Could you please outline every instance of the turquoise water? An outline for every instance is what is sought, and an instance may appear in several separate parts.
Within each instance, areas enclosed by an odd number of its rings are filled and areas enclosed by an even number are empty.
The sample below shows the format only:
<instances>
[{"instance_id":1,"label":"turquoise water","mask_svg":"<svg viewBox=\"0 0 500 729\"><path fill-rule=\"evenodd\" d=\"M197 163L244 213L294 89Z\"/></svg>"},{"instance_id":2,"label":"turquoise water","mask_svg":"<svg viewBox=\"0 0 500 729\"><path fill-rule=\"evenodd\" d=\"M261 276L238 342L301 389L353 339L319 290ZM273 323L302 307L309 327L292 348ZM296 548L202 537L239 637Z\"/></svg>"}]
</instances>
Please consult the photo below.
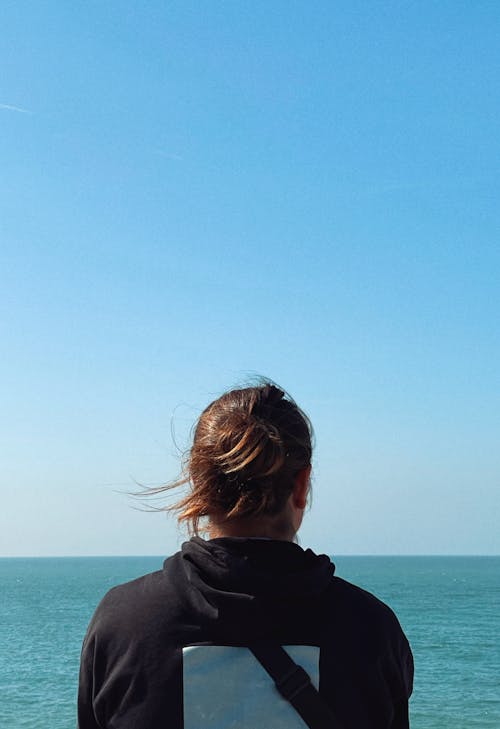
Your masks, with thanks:
<instances>
[{"instance_id":1,"label":"turquoise water","mask_svg":"<svg viewBox=\"0 0 500 729\"><path fill-rule=\"evenodd\" d=\"M334 557L339 575L372 591L395 609L412 645L416 666L415 689L411 704L412 729L500 728L500 557ZM109 587L161 567L161 557L0 559L0 728L5 729L74 729L78 666L81 641L95 605Z\"/></svg>"}]
</instances>

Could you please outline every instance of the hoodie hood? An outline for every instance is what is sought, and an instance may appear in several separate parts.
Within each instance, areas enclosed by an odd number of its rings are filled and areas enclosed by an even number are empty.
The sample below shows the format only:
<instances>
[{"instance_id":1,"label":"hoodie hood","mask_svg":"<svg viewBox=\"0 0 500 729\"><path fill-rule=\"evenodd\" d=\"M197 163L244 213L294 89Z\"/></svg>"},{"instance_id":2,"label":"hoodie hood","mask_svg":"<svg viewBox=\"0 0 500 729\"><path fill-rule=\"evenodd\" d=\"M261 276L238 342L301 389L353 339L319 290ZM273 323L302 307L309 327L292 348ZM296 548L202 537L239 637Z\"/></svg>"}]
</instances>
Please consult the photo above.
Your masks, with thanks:
<instances>
[{"instance_id":1,"label":"hoodie hood","mask_svg":"<svg viewBox=\"0 0 500 729\"><path fill-rule=\"evenodd\" d=\"M210 623L213 631L219 625L227 639L233 639L231 625L239 635L243 621L247 632L262 632L263 621L273 629L284 621L288 612L297 615L297 610L310 611L330 584L334 573L334 565L326 555L316 555L310 549L304 550L294 543L268 539L222 538L205 540L195 537L182 545L181 552L165 562L164 568L168 573L174 566L171 561L175 559L176 585L181 577L183 597L189 604L190 611L195 613L200 626Z\"/></svg>"}]
</instances>

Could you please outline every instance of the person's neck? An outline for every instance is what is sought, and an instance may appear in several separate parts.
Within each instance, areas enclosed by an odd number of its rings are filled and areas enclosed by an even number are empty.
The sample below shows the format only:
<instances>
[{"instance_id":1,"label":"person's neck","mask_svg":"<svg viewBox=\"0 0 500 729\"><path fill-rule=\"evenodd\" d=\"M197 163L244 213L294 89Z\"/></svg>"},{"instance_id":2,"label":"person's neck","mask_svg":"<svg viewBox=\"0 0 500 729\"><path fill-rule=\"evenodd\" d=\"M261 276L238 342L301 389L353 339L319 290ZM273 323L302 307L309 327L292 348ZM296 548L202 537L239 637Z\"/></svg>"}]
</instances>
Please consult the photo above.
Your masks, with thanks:
<instances>
[{"instance_id":1,"label":"person's neck","mask_svg":"<svg viewBox=\"0 0 500 729\"><path fill-rule=\"evenodd\" d=\"M293 542L295 538L295 532L290 524L286 524L272 520L264 520L260 519L252 520L230 520L222 522L212 521L209 528L209 535L210 539L225 537L254 538L270 539Z\"/></svg>"}]
</instances>

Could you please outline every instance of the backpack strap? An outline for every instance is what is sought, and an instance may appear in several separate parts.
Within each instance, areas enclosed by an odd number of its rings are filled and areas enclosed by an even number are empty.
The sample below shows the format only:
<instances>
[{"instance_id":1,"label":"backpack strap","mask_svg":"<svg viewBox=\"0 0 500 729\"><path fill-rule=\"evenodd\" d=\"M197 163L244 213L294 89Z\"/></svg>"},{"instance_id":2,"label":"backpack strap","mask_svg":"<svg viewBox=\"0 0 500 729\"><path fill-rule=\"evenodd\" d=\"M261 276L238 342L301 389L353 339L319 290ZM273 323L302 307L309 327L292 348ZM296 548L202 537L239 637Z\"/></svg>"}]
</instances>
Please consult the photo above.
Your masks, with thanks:
<instances>
[{"instance_id":1,"label":"backpack strap","mask_svg":"<svg viewBox=\"0 0 500 729\"><path fill-rule=\"evenodd\" d=\"M249 646L250 650L272 678L278 690L283 697L288 700L310 729L342 729L330 708L313 685L307 672L291 658L289 654L281 645L262 641Z\"/></svg>"}]
</instances>

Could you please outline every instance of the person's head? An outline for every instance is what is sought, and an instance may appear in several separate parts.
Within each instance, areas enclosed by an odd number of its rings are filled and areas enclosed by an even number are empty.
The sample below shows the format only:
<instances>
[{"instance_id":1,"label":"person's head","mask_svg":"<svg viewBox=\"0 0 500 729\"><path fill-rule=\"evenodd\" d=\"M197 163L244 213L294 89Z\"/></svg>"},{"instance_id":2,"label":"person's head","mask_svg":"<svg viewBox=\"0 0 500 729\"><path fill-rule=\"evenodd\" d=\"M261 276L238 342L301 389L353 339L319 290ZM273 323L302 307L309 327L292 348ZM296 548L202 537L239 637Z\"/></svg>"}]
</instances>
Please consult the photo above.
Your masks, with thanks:
<instances>
[{"instance_id":1,"label":"person's head","mask_svg":"<svg viewBox=\"0 0 500 729\"><path fill-rule=\"evenodd\" d=\"M308 494L312 451L312 427L307 417L290 397L272 383L229 391L213 402L203 411L195 427L193 442L187 458L185 480L189 485L189 493L174 507L179 513L179 521L188 523L191 532L197 534L201 523L208 522L208 530L211 536L266 536L292 540L300 525Z\"/></svg>"}]
</instances>

